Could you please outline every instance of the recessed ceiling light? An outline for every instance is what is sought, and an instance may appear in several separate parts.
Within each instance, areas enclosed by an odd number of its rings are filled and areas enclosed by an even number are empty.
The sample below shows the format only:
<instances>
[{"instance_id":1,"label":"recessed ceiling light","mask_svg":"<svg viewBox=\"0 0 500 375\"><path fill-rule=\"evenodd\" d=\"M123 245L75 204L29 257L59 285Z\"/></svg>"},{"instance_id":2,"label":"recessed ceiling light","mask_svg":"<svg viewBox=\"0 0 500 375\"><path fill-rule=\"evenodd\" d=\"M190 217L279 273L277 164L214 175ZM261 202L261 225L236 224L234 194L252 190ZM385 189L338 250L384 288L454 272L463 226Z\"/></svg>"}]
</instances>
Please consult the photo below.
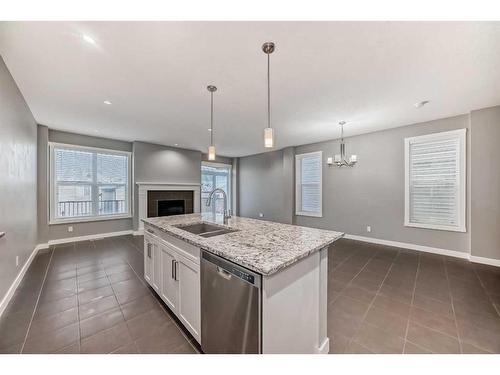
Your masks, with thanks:
<instances>
[{"instance_id":1,"label":"recessed ceiling light","mask_svg":"<svg viewBox=\"0 0 500 375\"><path fill-rule=\"evenodd\" d=\"M174 146L178 146L177 142L175 145L174 143Z\"/></svg>"},{"instance_id":2,"label":"recessed ceiling light","mask_svg":"<svg viewBox=\"0 0 500 375\"><path fill-rule=\"evenodd\" d=\"M106 99L103 103L107 105L111 105L113 103L111 101L107 100Z\"/></svg>"},{"instance_id":3,"label":"recessed ceiling light","mask_svg":"<svg viewBox=\"0 0 500 375\"><path fill-rule=\"evenodd\" d=\"M207 130L210 132L213 130L209 128Z\"/></svg>"},{"instance_id":4,"label":"recessed ceiling light","mask_svg":"<svg viewBox=\"0 0 500 375\"><path fill-rule=\"evenodd\" d=\"M91 37L89 35L83 34L82 36L83 40L90 44L96 45L96 41Z\"/></svg>"},{"instance_id":5,"label":"recessed ceiling light","mask_svg":"<svg viewBox=\"0 0 500 375\"><path fill-rule=\"evenodd\" d=\"M427 100L426 100L419 102L414 104L414 105L416 108L420 108L429 103L429 101Z\"/></svg>"}]
</instances>

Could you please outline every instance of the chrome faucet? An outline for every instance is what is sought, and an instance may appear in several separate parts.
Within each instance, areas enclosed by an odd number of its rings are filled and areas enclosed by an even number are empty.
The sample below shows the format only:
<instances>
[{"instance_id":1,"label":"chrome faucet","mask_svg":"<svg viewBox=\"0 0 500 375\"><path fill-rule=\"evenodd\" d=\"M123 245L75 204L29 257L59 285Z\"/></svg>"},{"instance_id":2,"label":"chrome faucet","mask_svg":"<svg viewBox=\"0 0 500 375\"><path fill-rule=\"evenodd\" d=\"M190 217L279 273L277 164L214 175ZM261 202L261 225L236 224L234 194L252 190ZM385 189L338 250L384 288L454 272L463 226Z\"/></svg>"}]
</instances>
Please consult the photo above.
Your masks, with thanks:
<instances>
[{"instance_id":1,"label":"chrome faucet","mask_svg":"<svg viewBox=\"0 0 500 375\"><path fill-rule=\"evenodd\" d=\"M227 195L225 191L221 188L217 188L210 192L210 193L208 198L206 202L206 207L210 206L213 195L217 192L221 192L223 194L224 204L223 218L223 222L226 226L228 223L228 219L232 216L227 208Z\"/></svg>"}]
</instances>

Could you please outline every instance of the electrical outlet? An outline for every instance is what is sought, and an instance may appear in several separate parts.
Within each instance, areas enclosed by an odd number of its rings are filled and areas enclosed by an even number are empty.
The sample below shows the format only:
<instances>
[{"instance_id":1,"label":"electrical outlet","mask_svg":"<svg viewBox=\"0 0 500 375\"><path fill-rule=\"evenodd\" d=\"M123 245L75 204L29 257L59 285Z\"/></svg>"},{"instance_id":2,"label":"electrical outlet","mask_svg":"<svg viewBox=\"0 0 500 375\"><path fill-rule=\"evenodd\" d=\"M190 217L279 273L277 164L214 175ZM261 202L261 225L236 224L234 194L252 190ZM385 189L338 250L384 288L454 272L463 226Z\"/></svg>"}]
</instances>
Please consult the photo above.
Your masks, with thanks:
<instances>
[{"instance_id":1,"label":"electrical outlet","mask_svg":"<svg viewBox=\"0 0 500 375\"><path fill-rule=\"evenodd\" d=\"M367 226L366 229L367 232L371 232L371 226Z\"/></svg>"},{"instance_id":2,"label":"electrical outlet","mask_svg":"<svg viewBox=\"0 0 500 375\"><path fill-rule=\"evenodd\" d=\"M265 216L264 215L263 213L259 213L259 217L261 218Z\"/></svg>"},{"instance_id":3,"label":"electrical outlet","mask_svg":"<svg viewBox=\"0 0 500 375\"><path fill-rule=\"evenodd\" d=\"M19 265L19 256L16 256L16 267L20 266Z\"/></svg>"},{"instance_id":4,"label":"electrical outlet","mask_svg":"<svg viewBox=\"0 0 500 375\"><path fill-rule=\"evenodd\" d=\"M73 232L73 226L68 226L68 232Z\"/></svg>"}]
</instances>

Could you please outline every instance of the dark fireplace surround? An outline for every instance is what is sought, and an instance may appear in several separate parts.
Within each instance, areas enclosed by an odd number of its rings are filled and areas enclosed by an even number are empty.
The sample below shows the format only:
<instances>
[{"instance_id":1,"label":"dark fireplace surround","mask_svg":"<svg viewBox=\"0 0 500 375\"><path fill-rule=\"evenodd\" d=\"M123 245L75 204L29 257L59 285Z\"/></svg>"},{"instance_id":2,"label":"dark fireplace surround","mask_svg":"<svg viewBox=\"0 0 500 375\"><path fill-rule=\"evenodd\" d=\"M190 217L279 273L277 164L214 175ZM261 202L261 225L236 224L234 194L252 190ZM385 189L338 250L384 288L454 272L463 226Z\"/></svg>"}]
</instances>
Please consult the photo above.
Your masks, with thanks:
<instances>
[{"instance_id":1,"label":"dark fireplace surround","mask_svg":"<svg viewBox=\"0 0 500 375\"><path fill-rule=\"evenodd\" d=\"M149 190L147 193L147 217L169 216L179 214L186 214L193 213L193 191L178 191L170 190L166 191L160 190Z\"/></svg>"}]
</instances>

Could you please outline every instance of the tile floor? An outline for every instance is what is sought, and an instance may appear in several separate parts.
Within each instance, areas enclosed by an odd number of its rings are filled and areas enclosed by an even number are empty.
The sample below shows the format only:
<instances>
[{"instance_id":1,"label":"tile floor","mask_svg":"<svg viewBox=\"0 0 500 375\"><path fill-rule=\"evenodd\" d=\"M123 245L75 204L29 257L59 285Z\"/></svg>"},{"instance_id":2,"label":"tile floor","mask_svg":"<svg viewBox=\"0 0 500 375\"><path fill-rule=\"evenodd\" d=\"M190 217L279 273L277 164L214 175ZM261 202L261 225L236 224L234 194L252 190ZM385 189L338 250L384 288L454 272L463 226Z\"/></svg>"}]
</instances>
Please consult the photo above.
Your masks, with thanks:
<instances>
[{"instance_id":1,"label":"tile floor","mask_svg":"<svg viewBox=\"0 0 500 375\"><path fill-rule=\"evenodd\" d=\"M340 240L330 250L329 258L328 315L328 334L331 340L330 352L335 353L500 353L500 269L471 263L457 259L347 240ZM38 254L0 321L0 353L198 353L199 347L168 310L142 280L143 260L143 237L124 236L57 246Z\"/></svg>"},{"instance_id":2,"label":"tile floor","mask_svg":"<svg viewBox=\"0 0 500 375\"><path fill-rule=\"evenodd\" d=\"M500 353L500 268L476 264L460 259L364 243L342 239L332 247L329 258L329 281L328 334L331 341L330 352L337 353Z\"/></svg>"},{"instance_id":3,"label":"tile floor","mask_svg":"<svg viewBox=\"0 0 500 375\"><path fill-rule=\"evenodd\" d=\"M143 280L143 237L124 236L99 240L60 245L38 254L0 321L0 353L197 353L199 348L190 335L184 331L170 312L159 301Z\"/></svg>"}]
</instances>

